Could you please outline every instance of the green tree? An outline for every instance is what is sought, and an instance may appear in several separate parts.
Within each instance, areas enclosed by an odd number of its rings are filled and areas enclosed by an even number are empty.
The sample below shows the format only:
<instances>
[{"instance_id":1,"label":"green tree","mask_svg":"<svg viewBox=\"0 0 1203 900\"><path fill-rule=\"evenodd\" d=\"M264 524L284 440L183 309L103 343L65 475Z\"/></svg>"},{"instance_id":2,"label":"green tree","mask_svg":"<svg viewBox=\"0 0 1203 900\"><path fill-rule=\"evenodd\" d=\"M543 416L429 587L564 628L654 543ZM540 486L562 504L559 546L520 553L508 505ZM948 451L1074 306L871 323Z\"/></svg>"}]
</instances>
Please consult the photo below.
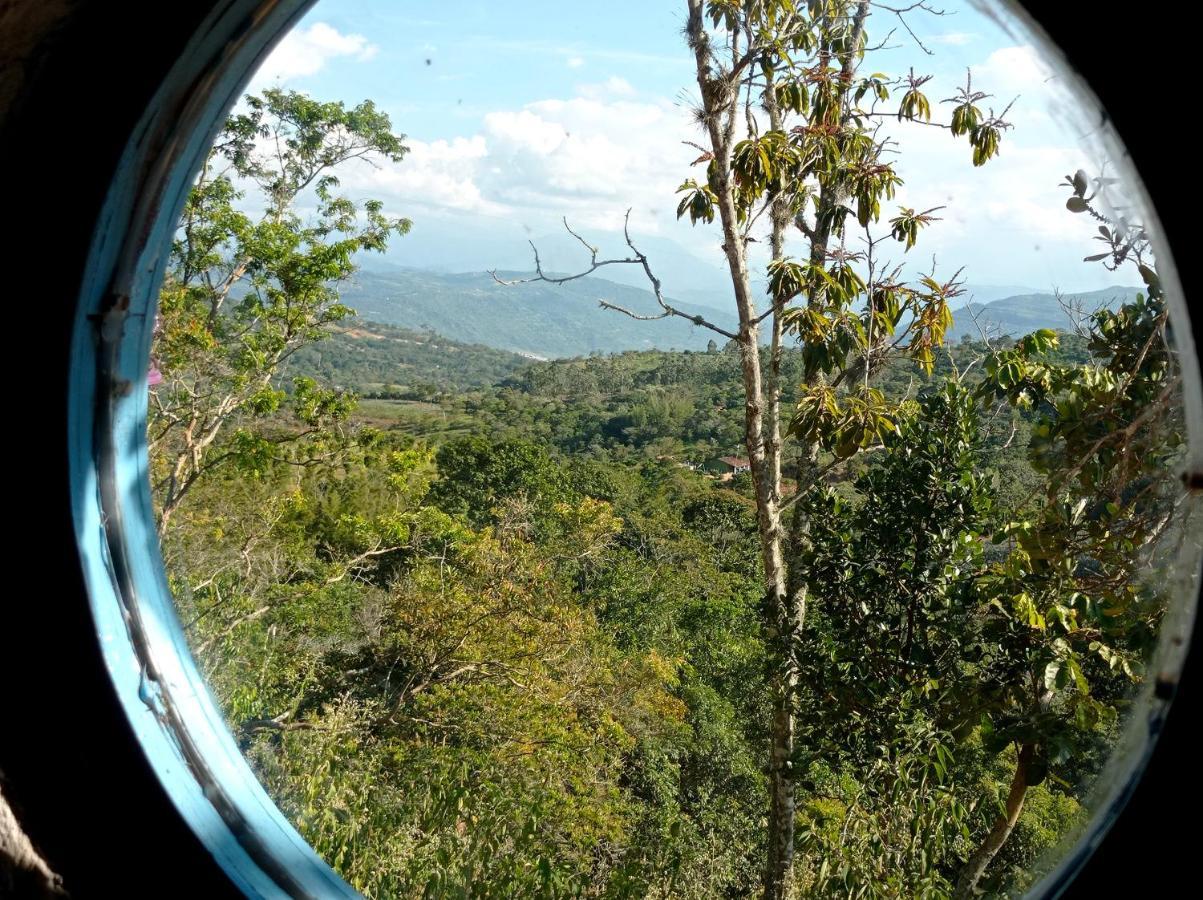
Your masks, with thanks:
<instances>
[{"instance_id":1,"label":"green tree","mask_svg":"<svg viewBox=\"0 0 1203 900\"><path fill-rule=\"evenodd\" d=\"M271 89L245 99L245 110L229 117L186 201L160 297L160 316L153 353L162 379L151 392L148 434L160 534L196 481L219 466L236 461L254 472L268 459L310 439L318 440L349 411L349 398L298 376L287 393L277 382L281 365L301 348L326 336L330 325L350 314L333 285L352 275L356 252L383 250L391 235L407 232L410 222L385 216L380 200L357 203L338 193L337 170L355 160L401 160L407 149L387 118L369 100L349 110L341 103L320 103L301 93ZM245 426L275 414L286 405L292 422L271 434Z\"/></svg>"},{"instance_id":2,"label":"green tree","mask_svg":"<svg viewBox=\"0 0 1203 900\"><path fill-rule=\"evenodd\" d=\"M553 504L567 499L573 495L562 470L544 449L528 440L518 439L493 440L482 435L452 440L438 449L436 459L440 476L431 493L432 502L452 514L461 515L476 525L496 522L507 502L522 500L529 502L540 512L547 512Z\"/></svg>"},{"instance_id":3,"label":"green tree","mask_svg":"<svg viewBox=\"0 0 1203 900\"><path fill-rule=\"evenodd\" d=\"M877 446L897 428L898 411L869 380L890 357L907 356L929 373L951 317L949 301L959 292L955 278L939 282L934 273L909 284L901 279L902 266L883 266L883 242L896 241L909 251L937 211L899 208L883 235L873 231L901 180L881 125L887 119L944 128L969 144L974 167L996 155L1007 121L979 105L988 96L967 83L953 100L948 123L932 123L932 106L923 90L930 78L913 73L894 77L871 71L868 25L876 6L868 0L687 0L686 39L692 55L700 100L695 116L704 133L695 165L704 166L704 176L683 181L678 214L696 224L719 223L739 325L734 333L667 303L651 263L627 234L628 256L609 259L569 228L590 254L590 267L578 274L555 278L543 272L536 252L536 280L562 283L616 263L642 266L662 312L646 317L608 303L602 305L636 318L683 317L728 339L727 347L738 354L743 390L743 441L751 466L764 590L764 628L771 646L769 678L776 696L769 752L770 804L764 896L773 900L789 893L794 854L796 650L803 633L808 590L802 567L789 564L805 550L808 520L799 504L787 526L783 473L787 436L796 437L797 466L807 483L820 484L832 471L819 466L824 450L840 461ZM764 312L757 308L748 249L758 227L768 229L770 305ZM785 345L795 341L803 347L802 393L793 415L782 410ZM921 4L906 8L880 7L880 11L902 18L927 9ZM786 240L801 233L799 257L790 257ZM769 332L768 351L762 349L762 332Z\"/></svg>"},{"instance_id":4,"label":"green tree","mask_svg":"<svg viewBox=\"0 0 1203 900\"><path fill-rule=\"evenodd\" d=\"M988 527L992 499L978 466L981 453L977 405L972 392L954 381L927 393L898 419L898 432L888 436L876 463L862 471L841 494L829 488L805 498L812 523L807 554L797 561L804 566L810 594L815 601L811 623L798 654L805 750L830 762L872 754L879 743L892 741L899 710L939 720L941 704L955 705L963 654L959 647L975 611L971 579L983 560L979 534Z\"/></svg>"},{"instance_id":5,"label":"green tree","mask_svg":"<svg viewBox=\"0 0 1203 900\"><path fill-rule=\"evenodd\" d=\"M980 531L988 525L992 497L980 470L979 408L971 390L953 379L927 391L897 418L898 432L888 435L870 465L838 491L829 487L803 497L810 524L807 551L793 562L804 568L812 608L807 628L797 648L799 729L794 764L813 792L803 806L807 848L819 855L802 860L800 878L809 896L946 896L951 888L944 874L969 813L957 787L949 713L959 702L964 641L977 610L971 577L981 565ZM822 823L842 819L837 840Z\"/></svg>"},{"instance_id":6,"label":"green tree","mask_svg":"<svg viewBox=\"0 0 1203 900\"><path fill-rule=\"evenodd\" d=\"M1185 490L1176 472L1185 441L1179 364L1169 331L1168 309L1143 225L1123 219L1104 198L1108 181L1079 172L1065 179L1071 191L1067 209L1096 218L1106 252L1085 258L1112 267L1135 266L1148 290L1115 311L1101 310L1091 318L1088 364L1064 364L1049 359L1058 335L1043 330L990 357L979 394L1037 411L1028 458L1043 480L993 539L1009 551L979 582L985 613L980 624L980 654L964 692L966 713L983 717L983 739L988 749L1016 748L1015 765L1005 805L967 861L957 882L957 897L972 897L987 869L1016 826L1027 792L1061 767L1070 767L1114 721L1132 682L1140 677L1164 610L1165 595L1141 575L1147 567L1166 561L1162 539L1181 530L1178 512Z\"/></svg>"}]
</instances>

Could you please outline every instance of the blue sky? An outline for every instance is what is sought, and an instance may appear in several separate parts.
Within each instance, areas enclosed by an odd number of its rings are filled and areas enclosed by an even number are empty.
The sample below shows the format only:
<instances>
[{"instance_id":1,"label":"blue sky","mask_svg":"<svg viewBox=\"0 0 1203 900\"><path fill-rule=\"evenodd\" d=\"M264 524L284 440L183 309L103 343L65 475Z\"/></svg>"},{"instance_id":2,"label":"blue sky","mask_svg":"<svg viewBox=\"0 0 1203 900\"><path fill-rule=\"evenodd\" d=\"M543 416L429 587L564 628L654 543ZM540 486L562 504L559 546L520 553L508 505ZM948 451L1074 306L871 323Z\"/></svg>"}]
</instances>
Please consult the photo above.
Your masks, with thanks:
<instances>
[{"instance_id":1,"label":"blue sky","mask_svg":"<svg viewBox=\"0 0 1203 900\"><path fill-rule=\"evenodd\" d=\"M357 168L342 180L350 194L381 197L392 211L415 219L415 233L397 243L391 258L401 264L474 270L520 263L524 239L554 231L562 214L608 248L629 205L636 233L675 243L710 264L721 265L718 231L675 221L676 190L697 152L682 142L701 139L687 112L695 90L690 57L681 37L683 0L488 3L457 0L321 0L276 50L250 84L252 90L275 83L350 104L371 97L408 137L412 152L397 166ZM970 283L1081 290L1135 281L1130 273L1114 276L1080 259L1093 251L1093 224L1064 210L1063 176L1080 167L1096 171L1102 154L1070 126L1080 105L1066 100L1064 84L1021 35L1006 33L993 18L957 0L943 17L919 16L910 22L932 55L925 54L901 28L870 64L874 70L903 74L909 67L936 76L926 89L933 102L953 95L971 67L976 87L996 95L982 104L1000 109L1017 97L1000 157L981 169L971 166L968 147L941 130L903 125L892 129L902 148L897 165L906 182L895 204L949 207L912 253L914 266L928 268L934 253L941 273L963 266ZM871 26L871 39L879 40L898 23L878 12Z\"/></svg>"}]
</instances>

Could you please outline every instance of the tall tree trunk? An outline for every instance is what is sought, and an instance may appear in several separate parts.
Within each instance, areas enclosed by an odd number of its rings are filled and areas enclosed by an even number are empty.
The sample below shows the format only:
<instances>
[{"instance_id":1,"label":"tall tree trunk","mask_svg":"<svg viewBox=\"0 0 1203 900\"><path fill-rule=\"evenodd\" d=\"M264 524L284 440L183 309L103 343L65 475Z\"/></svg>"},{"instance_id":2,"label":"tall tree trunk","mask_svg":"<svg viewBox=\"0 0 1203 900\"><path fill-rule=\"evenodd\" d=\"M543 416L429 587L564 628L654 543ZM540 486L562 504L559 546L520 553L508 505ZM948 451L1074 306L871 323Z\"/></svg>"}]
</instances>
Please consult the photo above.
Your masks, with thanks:
<instances>
[{"instance_id":1,"label":"tall tree trunk","mask_svg":"<svg viewBox=\"0 0 1203 900\"><path fill-rule=\"evenodd\" d=\"M1034 744L1028 743L1021 746L1004 813L997 819L981 844L970 857L961 872L954 891L954 900L967 900L977 895L977 885L989 865L1011 834L1022 810L1028 784L1029 770L1034 754Z\"/></svg>"},{"instance_id":2,"label":"tall tree trunk","mask_svg":"<svg viewBox=\"0 0 1203 900\"><path fill-rule=\"evenodd\" d=\"M776 900L785 896L792 876L796 804L795 776L792 765L796 734L795 706L798 678L794 650L795 641L802 628L804 593L792 589L790 576L795 573L786 561L785 592L774 598L772 614L776 622L778 647L773 684L773 717L771 725L770 768L770 841L764 876L764 897ZM774 485L776 501L780 503L782 482L781 367L784 344L783 321L784 303L773 297L773 311L770 320L771 334L767 377L765 422L767 474ZM770 249L773 260L784 258L785 231L793 220L783 191L773 198L770 208ZM775 81L771 69L766 66L764 104L772 131L783 131L784 122L774 91Z\"/></svg>"},{"instance_id":3,"label":"tall tree trunk","mask_svg":"<svg viewBox=\"0 0 1203 900\"><path fill-rule=\"evenodd\" d=\"M704 0L688 0L687 36L696 58L697 78L702 100L702 112L716 162L709 185L717 197L726 256L739 317L738 341L745 398L744 440L754 484L763 577L766 630L770 643L770 661L774 711L769 758L770 782L769 863L766 870L765 900L781 900L786 894L793 857L794 787L789 765L793 749L792 701L796 683L791 648L792 629L782 549L779 415L773 403L771 421L765 421L769 409L762 373L757 316L749 279L745 238L738 219L731 167L741 84L712 66L711 47L704 27Z\"/></svg>"},{"instance_id":4,"label":"tall tree trunk","mask_svg":"<svg viewBox=\"0 0 1203 900\"><path fill-rule=\"evenodd\" d=\"M771 730L769 848L764 884L764 900L783 900L788 893L793 866L796 801L792 760L796 736L795 706L798 678L794 655L796 641L801 635L805 618L806 586L796 566L789 566L781 592L774 596L771 608L774 619L777 653L773 663L777 668L773 682L773 718ZM780 501L781 469L780 363L783 350L782 305L774 299L767 399L769 460L774 469L777 505ZM785 233L792 220L788 206L782 199L774 199L770 208L772 258L783 258ZM831 218L822 215L811 234L811 261L824 262L831 237ZM765 107L772 131L784 131L783 117L773 89L775 83L771 71L766 71ZM796 555L804 539L806 523L801 507L795 505L790 533L790 552ZM855 48L863 35L870 0L860 0L853 21L850 47ZM819 200L820 211L843 201L843 191L824 184ZM848 52L842 62L842 79L849 85L855 66L856 52ZM811 443L800 457L800 462L813 467L819 448ZM821 285L814 285L807 302L821 307L823 299ZM778 512L776 539L779 553L782 544L781 525Z\"/></svg>"}]
</instances>

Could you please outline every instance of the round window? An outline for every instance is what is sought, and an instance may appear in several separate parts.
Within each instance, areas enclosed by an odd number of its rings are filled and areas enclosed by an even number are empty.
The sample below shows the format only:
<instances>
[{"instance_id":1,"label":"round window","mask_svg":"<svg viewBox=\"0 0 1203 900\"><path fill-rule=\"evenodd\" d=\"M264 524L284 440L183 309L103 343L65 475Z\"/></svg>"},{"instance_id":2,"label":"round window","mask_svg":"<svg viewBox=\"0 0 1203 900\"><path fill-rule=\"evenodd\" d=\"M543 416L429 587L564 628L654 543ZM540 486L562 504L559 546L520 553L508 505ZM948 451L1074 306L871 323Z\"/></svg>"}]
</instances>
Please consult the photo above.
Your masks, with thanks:
<instances>
[{"instance_id":1,"label":"round window","mask_svg":"<svg viewBox=\"0 0 1203 900\"><path fill-rule=\"evenodd\" d=\"M91 243L71 349L69 434L72 518L96 634L118 706L171 806L237 889L249 896L966 897L1062 891L1116 817L1148 759L1186 656L1201 550L1192 492L1203 449L1199 371L1178 272L1141 181L1097 100L1029 17L1012 4L684 0L655 9L322 2L216 4L134 128Z\"/></svg>"}]
</instances>

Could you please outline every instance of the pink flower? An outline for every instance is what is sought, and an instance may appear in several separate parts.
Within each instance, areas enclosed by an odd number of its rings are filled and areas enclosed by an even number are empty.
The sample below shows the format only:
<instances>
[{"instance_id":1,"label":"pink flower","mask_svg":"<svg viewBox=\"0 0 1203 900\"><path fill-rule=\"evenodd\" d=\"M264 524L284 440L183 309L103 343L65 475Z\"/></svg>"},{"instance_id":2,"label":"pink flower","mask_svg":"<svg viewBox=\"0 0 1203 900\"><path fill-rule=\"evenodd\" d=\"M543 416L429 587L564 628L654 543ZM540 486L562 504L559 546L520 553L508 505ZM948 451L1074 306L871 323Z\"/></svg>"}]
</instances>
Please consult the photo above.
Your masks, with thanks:
<instances>
[{"instance_id":1,"label":"pink flower","mask_svg":"<svg viewBox=\"0 0 1203 900\"><path fill-rule=\"evenodd\" d=\"M161 372L157 366L157 362L152 355L150 362L150 366L147 375L147 382L149 388L159 384L164 380ZM154 328L152 333L153 337L157 337L160 331L161 325L161 317L156 314Z\"/></svg>"}]
</instances>

